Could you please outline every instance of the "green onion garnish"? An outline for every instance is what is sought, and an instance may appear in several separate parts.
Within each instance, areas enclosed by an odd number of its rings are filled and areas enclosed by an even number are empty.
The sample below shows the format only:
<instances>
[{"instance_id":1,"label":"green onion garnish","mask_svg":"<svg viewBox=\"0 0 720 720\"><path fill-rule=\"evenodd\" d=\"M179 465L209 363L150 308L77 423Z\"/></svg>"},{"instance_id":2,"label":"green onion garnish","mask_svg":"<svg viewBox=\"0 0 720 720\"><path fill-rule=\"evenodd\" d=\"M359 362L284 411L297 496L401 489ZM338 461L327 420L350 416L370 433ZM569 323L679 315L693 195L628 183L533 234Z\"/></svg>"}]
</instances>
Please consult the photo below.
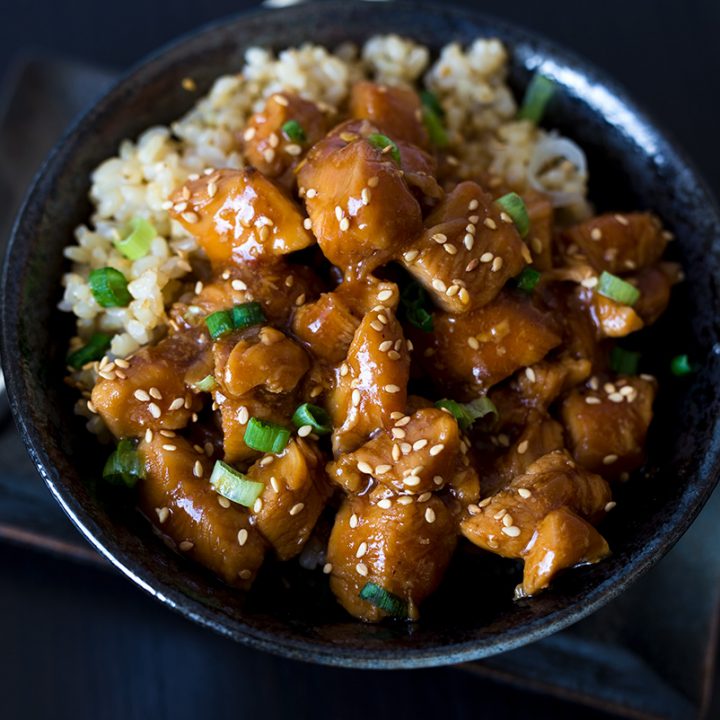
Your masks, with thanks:
<instances>
[{"instance_id":1,"label":"green onion garnish","mask_svg":"<svg viewBox=\"0 0 720 720\"><path fill-rule=\"evenodd\" d=\"M538 125L543 115L546 107L548 103L555 91L556 87L555 83L550 79L537 72L531 80L526 90L522 105L517 115L518 119L527 119Z\"/></svg>"},{"instance_id":2,"label":"green onion garnish","mask_svg":"<svg viewBox=\"0 0 720 720\"><path fill-rule=\"evenodd\" d=\"M597 288L598 293L603 296L622 304L631 306L636 303L640 296L640 292L636 287L616 276L603 270L600 276Z\"/></svg>"},{"instance_id":3,"label":"green onion garnish","mask_svg":"<svg viewBox=\"0 0 720 720\"><path fill-rule=\"evenodd\" d=\"M397 165L401 167L401 158L399 149L395 142L385 135L378 133L374 133L367 136L367 141L376 148L383 151L387 148L391 150L387 150Z\"/></svg>"},{"instance_id":4,"label":"green onion garnish","mask_svg":"<svg viewBox=\"0 0 720 720\"><path fill-rule=\"evenodd\" d=\"M195 388L203 392L210 392L218 385L213 375L208 375L194 385Z\"/></svg>"},{"instance_id":5,"label":"green onion garnish","mask_svg":"<svg viewBox=\"0 0 720 720\"><path fill-rule=\"evenodd\" d=\"M525 237L529 231L530 223L525 204L521 197L517 193L511 192L495 200L507 213L512 219L521 237Z\"/></svg>"},{"instance_id":6,"label":"green onion garnish","mask_svg":"<svg viewBox=\"0 0 720 720\"><path fill-rule=\"evenodd\" d=\"M132 441L128 439L121 439L115 450L109 457L103 469L103 479L110 484L132 488L141 479L145 478L145 467Z\"/></svg>"},{"instance_id":7,"label":"green onion garnish","mask_svg":"<svg viewBox=\"0 0 720 720\"><path fill-rule=\"evenodd\" d=\"M282 132L288 140L297 143L304 143L307 139L306 133L298 121L291 119L284 123L281 128Z\"/></svg>"},{"instance_id":8,"label":"green onion garnish","mask_svg":"<svg viewBox=\"0 0 720 720\"><path fill-rule=\"evenodd\" d=\"M215 490L219 494L231 501L250 508L262 493L265 487L263 483L250 480L244 475L225 463L217 460L210 477L210 484Z\"/></svg>"},{"instance_id":9,"label":"green onion garnish","mask_svg":"<svg viewBox=\"0 0 720 720\"><path fill-rule=\"evenodd\" d=\"M627 375L633 375L637 374L638 367L641 354L640 352L629 351L619 347L614 347L611 353L610 361L611 367L616 373Z\"/></svg>"},{"instance_id":10,"label":"green onion garnish","mask_svg":"<svg viewBox=\"0 0 720 720\"><path fill-rule=\"evenodd\" d=\"M302 403L296 410L292 418L293 422L298 428L307 425L311 426L314 432L320 435L328 434L332 431L331 419L327 412L319 406L308 403Z\"/></svg>"},{"instance_id":11,"label":"green onion garnish","mask_svg":"<svg viewBox=\"0 0 720 720\"><path fill-rule=\"evenodd\" d=\"M426 332L433 332L433 315L424 308L428 300L428 296L424 288L416 282L410 282L403 289L400 296L400 302L404 312L405 319L414 326Z\"/></svg>"},{"instance_id":12,"label":"green onion garnish","mask_svg":"<svg viewBox=\"0 0 720 720\"><path fill-rule=\"evenodd\" d=\"M128 290L128 283L123 273L111 267L104 267L92 271L89 276L88 280L91 291L99 305L103 307L124 307L128 305L132 298Z\"/></svg>"},{"instance_id":13,"label":"green onion garnish","mask_svg":"<svg viewBox=\"0 0 720 720\"><path fill-rule=\"evenodd\" d=\"M205 318L205 322L212 338L217 339L230 332L234 329L233 319L230 311L223 310L219 311L216 311Z\"/></svg>"},{"instance_id":14,"label":"green onion garnish","mask_svg":"<svg viewBox=\"0 0 720 720\"><path fill-rule=\"evenodd\" d=\"M440 409L444 409L454 416L461 430L465 431L478 419L490 414L494 414L496 421L499 416L497 409L493 402L488 397L480 397L468 403L462 404L450 399L443 399L436 402L435 406Z\"/></svg>"},{"instance_id":15,"label":"green onion garnish","mask_svg":"<svg viewBox=\"0 0 720 720\"><path fill-rule=\"evenodd\" d=\"M231 312L231 318L234 329L243 329L247 327L265 322L266 318L259 302L248 302L234 306Z\"/></svg>"},{"instance_id":16,"label":"green onion garnish","mask_svg":"<svg viewBox=\"0 0 720 720\"><path fill-rule=\"evenodd\" d=\"M426 90L420 91L420 97L422 105L433 111L437 117L444 118L445 112L436 95L432 91Z\"/></svg>"},{"instance_id":17,"label":"green onion garnish","mask_svg":"<svg viewBox=\"0 0 720 720\"><path fill-rule=\"evenodd\" d=\"M671 362L671 370L674 375L679 376L685 376L694 372L694 368L690 362L687 353L682 355L679 355L673 358Z\"/></svg>"},{"instance_id":18,"label":"green onion garnish","mask_svg":"<svg viewBox=\"0 0 720 720\"><path fill-rule=\"evenodd\" d=\"M408 611L406 602L396 595L387 591L375 583L369 582L364 585L359 594L359 597L375 606L389 615L396 617L407 617Z\"/></svg>"},{"instance_id":19,"label":"green onion garnish","mask_svg":"<svg viewBox=\"0 0 720 720\"><path fill-rule=\"evenodd\" d=\"M87 344L70 354L67 358L66 363L76 369L79 369L88 363L102 358L111 343L111 337L103 333L97 333L92 335Z\"/></svg>"},{"instance_id":20,"label":"green onion garnish","mask_svg":"<svg viewBox=\"0 0 720 720\"><path fill-rule=\"evenodd\" d=\"M250 417L244 436L244 441L248 447L262 452L279 453L285 448L288 443L290 436L290 431L284 427L270 422L266 422L254 417Z\"/></svg>"},{"instance_id":21,"label":"green onion garnish","mask_svg":"<svg viewBox=\"0 0 720 720\"><path fill-rule=\"evenodd\" d=\"M447 146L448 142L448 137L445 129L440 119L433 110L426 106L423 109L423 121L429 136L430 142L435 146L439 148L443 148Z\"/></svg>"},{"instance_id":22,"label":"green onion garnish","mask_svg":"<svg viewBox=\"0 0 720 720\"><path fill-rule=\"evenodd\" d=\"M116 249L127 258L134 261L145 256L149 251L152 240L156 237L157 233L153 225L147 220L141 217L134 218L125 226L122 238L113 242Z\"/></svg>"},{"instance_id":23,"label":"green onion garnish","mask_svg":"<svg viewBox=\"0 0 720 720\"><path fill-rule=\"evenodd\" d=\"M541 275L539 271L531 267L525 267L517 279L517 288L525 292L531 293L539 282Z\"/></svg>"}]
</instances>

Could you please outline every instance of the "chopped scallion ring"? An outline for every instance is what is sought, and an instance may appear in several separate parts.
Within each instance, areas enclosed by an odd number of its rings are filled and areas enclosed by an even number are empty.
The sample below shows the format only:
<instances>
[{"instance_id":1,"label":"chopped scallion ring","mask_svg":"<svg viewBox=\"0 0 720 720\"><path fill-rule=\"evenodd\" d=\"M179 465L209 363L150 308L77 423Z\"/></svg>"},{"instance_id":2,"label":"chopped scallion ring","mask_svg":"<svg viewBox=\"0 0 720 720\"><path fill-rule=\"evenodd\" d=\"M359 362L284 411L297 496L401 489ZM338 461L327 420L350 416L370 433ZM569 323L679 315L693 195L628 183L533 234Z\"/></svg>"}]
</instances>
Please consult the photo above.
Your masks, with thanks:
<instances>
[{"instance_id":1,"label":"chopped scallion ring","mask_svg":"<svg viewBox=\"0 0 720 720\"><path fill-rule=\"evenodd\" d=\"M145 469L144 464L132 441L128 439L121 439L115 450L109 457L103 469L103 479L110 484L131 488L135 486L137 482L145 477Z\"/></svg>"},{"instance_id":2,"label":"chopped scallion ring","mask_svg":"<svg viewBox=\"0 0 720 720\"><path fill-rule=\"evenodd\" d=\"M290 436L290 432L287 428L270 422L266 422L254 417L250 417L244 436L244 442L251 448L263 452L267 452L276 454L282 452L289 442Z\"/></svg>"},{"instance_id":3,"label":"chopped scallion ring","mask_svg":"<svg viewBox=\"0 0 720 720\"><path fill-rule=\"evenodd\" d=\"M408 613L407 603L395 594L389 592L375 583L369 582L364 585L359 594L360 599L365 600L389 615L395 617L407 617Z\"/></svg>"},{"instance_id":4,"label":"chopped scallion ring","mask_svg":"<svg viewBox=\"0 0 720 720\"><path fill-rule=\"evenodd\" d=\"M78 370L88 363L101 359L111 344L111 337L103 333L97 333L92 335L87 344L70 354L66 359L67 364Z\"/></svg>"},{"instance_id":5,"label":"chopped scallion ring","mask_svg":"<svg viewBox=\"0 0 720 720\"><path fill-rule=\"evenodd\" d=\"M234 329L233 319L230 311L222 310L210 314L205 318L205 322L212 338L217 339L230 332Z\"/></svg>"},{"instance_id":6,"label":"chopped scallion ring","mask_svg":"<svg viewBox=\"0 0 720 720\"><path fill-rule=\"evenodd\" d=\"M296 410L292 418L293 423L299 428L308 425L312 427L313 431L319 435L324 435L330 433L332 429L331 420L327 412L319 406L308 403L302 403Z\"/></svg>"},{"instance_id":7,"label":"chopped scallion ring","mask_svg":"<svg viewBox=\"0 0 720 720\"><path fill-rule=\"evenodd\" d=\"M445 112L436 95L433 91L424 90L420 92L421 104L433 111L438 118L444 118Z\"/></svg>"},{"instance_id":8,"label":"chopped scallion ring","mask_svg":"<svg viewBox=\"0 0 720 720\"><path fill-rule=\"evenodd\" d=\"M539 282L541 275L539 271L531 267L525 267L517 279L517 288L525 292L531 293Z\"/></svg>"},{"instance_id":9,"label":"chopped scallion ring","mask_svg":"<svg viewBox=\"0 0 720 720\"><path fill-rule=\"evenodd\" d=\"M521 237L525 237L528 233L530 226L530 221L524 201L517 193L511 192L495 200L512 219Z\"/></svg>"},{"instance_id":10,"label":"chopped scallion ring","mask_svg":"<svg viewBox=\"0 0 720 720\"><path fill-rule=\"evenodd\" d=\"M612 370L618 374L633 375L637 374L641 353L627 350L620 347L614 347L611 353L610 362Z\"/></svg>"},{"instance_id":11,"label":"chopped scallion ring","mask_svg":"<svg viewBox=\"0 0 720 720\"><path fill-rule=\"evenodd\" d=\"M409 323L425 332L432 332L434 327L433 322L433 316L422 307L414 307L406 310L406 318Z\"/></svg>"},{"instance_id":12,"label":"chopped scallion ring","mask_svg":"<svg viewBox=\"0 0 720 720\"><path fill-rule=\"evenodd\" d=\"M599 279L597 287L597 292L601 295L621 304L631 306L635 304L640 296L640 291L633 285L610 273L603 271Z\"/></svg>"},{"instance_id":13,"label":"chopped scallion ring","mask_svg":"<svg viewBox=\"0 0 720 720\"><path fill-rule=\"evenodd\" d=\"M152 240L158 235L153 225L147 219L140 217L131 219L124 229L123 236L121 239L114 241L114 245L119 252L129 259L134 261L143 257L149 252Z\"/></svg>"},{"instance_id":14,"label":"chopped scallion ring","mask_svg":"<svg viewBox=\"0 0 720 720\"><path fill-rule=\"evenodd\" d=\"M427 293L419 283L413 281L407 284L403 289L401 293L400 302L404 312L405 319L414 326L426 332L433 332L433 317L431 313L425 309L428 299Z\"/></svg>"},{"instance_id":15,"label":"chopped scallion ring","mask_svg":"<svg viewBox=\"0 0 720 720\"><path fill-rule=\"evenodd\" d=\"M287 139L295 143L304 143L308 140L305 131L297 120L292 119L285 122L280 129Z\"/></svg>"},{"instance_id":16,"label":"chopped scallion ring","mask_svg":"<svg viewBox=\"0 0 720 720\"><path fill-rule=\"evenodd\" d=\"M222 461L217 460L210 477L210 484L215 490L219 494L233 502L251 508L266 486L263 483L251 480L241 473Z\"/></svg>"},{"instance_id":17,"label":"chopped scallion ring","mask_svg":"<svg viewBox=\"0 0 720 720\"><path fill-rule=\"evenodd\" d=\"M208 375L194 385L195 388L203 392L210 392L218 385L213 375Z\"/></svg>"},{"instance_id":18,"label":"chopped scallion ring","mask_svg":"<svg viewBox=\"0 0 720 720\"><path fill-rule=\"evenodd\" d=\"M540 122L545 111L547 105L556 89L555 83L550 79L537 72L531 80L527 88L520 111L518 113L517 118L529 120L536 124Z\"/></svg>"},{"instance_id":19,"label":"chopped scallion ring","mask_svg":"<svg viewBox=\"0 0 720 720\"><path fill-rule=\"evenodd\" d=\"M111 267L103 267L92 271L89 276L88 280L91 291L96 301L103 307L126 307L133 298L128 290L128 283L123 273Z\"/></svg>"},{"instance_id":20,"label":"chopped scallion ring","mask_svg":"<svg viewBox=\"0 0 720 720\"><path fill-rule=\"evenodd\" d=\"M233 327L236 329L241 329L265 322L266 318L261 306L258 302L249 302L234 306L231 312Z\"/></svg>"},{"instance_id":21,"label":"chopped scallion ring","mask_svg":"<svg viewBox=\"0 0 720 720\"><path fill-rule=\"evenodd\" d=\"M387 151L398 166L401 166L401 158L398 146L395 142L385 135L378 133L374 133L367 136L367 141L376 148L383 151L390 147Z\"/></svg>"},{"instance_id":22,"label":"chopped scallion ring","mask_svg":"<svg viewBox=\"0 0 720 720\"><path fill-rule=\"evenodd\" d=\"M682 355L679 355L673 358L671 362L671 370L674 375L679 376L685 376L693 373L695 369L690 362L687 353Z\"/></svg>"},{"instance_id":23,"label":"chopped scallion ring","mask_svg":"<svg viewBox=\"0 0 720 720\"><path fill-rule=\"evenodd\" d=\"M497 409L493 402L488 397L482 397L465 404L449 399L443 399L436 402L434 406L446 410L455 417L461 430L465 431L478 419L490 414L494 414L496 421L499 416Z\"/></svg>"}]
</instances>

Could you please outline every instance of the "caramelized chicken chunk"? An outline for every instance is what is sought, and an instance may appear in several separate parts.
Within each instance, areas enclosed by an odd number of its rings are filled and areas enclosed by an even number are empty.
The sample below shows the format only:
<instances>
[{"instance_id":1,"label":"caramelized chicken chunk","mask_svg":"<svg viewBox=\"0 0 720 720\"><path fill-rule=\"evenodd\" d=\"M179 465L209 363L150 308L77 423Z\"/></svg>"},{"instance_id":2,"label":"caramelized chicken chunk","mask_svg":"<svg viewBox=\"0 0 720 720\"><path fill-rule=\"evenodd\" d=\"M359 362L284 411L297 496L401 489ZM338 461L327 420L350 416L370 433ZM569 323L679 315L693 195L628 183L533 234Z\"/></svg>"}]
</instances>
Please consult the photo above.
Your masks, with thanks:
<instances>
[{"instance_id":1,"label":"caramelized chicken chunk","mask_svg":"<svg viewBox=\"0 0 720 720\"><path fill-rule=\"evenodd\" d=\"M589 293L583 289L580 293L587 297L588 310L596 329L598 339L607 338L619 338L640 330L644 325L642 320L633 307L617 302L596 292Z\"/></svg>"},{"instance_id":2,"label":"caramelized chicken chunk","mask_svg":"<svg viewBox=\"0 0 720 720\"><path fill-rule=\"evenodd\" d=\"M642 269L635 276L636 285L641 295L633 307L633 309L647 326L654 323L666 309L670 299L670 294L672 286L681 280L682 275L678 264L674 263L660 263L656 266Z\"/></svg>"},{"instance_id":3,"label":"caramelized chicken chunk","mask_svg":"<svg viewBox=\"0 0 720 720\"><path fill-rule=\"evenodd\" d=\"M172 198L174 204L170 212L171 216L181 223L200 243L214 265L240 264L245 261L285 255L312 245L316 241L304 226L304 217L294 202L278 187L253 167L241 170L219 170L186 183Z\"/></svg>"},{"instance_id":4,"label":"caramelized chicken chunk","mask_svg":"<svg viewBox=\"0 0 720 720\"><path fill-rule=\"evenodd\" d=\"M400 324L389 310L373 310L365 315L355 334L346 359L337 371L337 383L329 398L329 410L335 429L333 436L333 449L336 454L351 451L362 445L373 431L392 425L392 413L403 413L406 403L409 372L409 354Z\"/></svg>"},{"instance_id":5,"label":"caramelized chicken chunk","mask_svg":"<svg viewBox=\"0 0 720 720\"><path fill-rule=\"evenodd\" d=\"M362 277L400 252L421 231L421 211L403 176L403 172L390 153L374 145L366 138L377 130L369 124L343 124L313 147L298 171L298 179L315 235L325 256L343 270L347 278Z\"/></svg>"},{"instance_id":6,"label":"caramelized chicken chunk","mask_svg":"<svg viewBox=\"0 0 720 720\"><path fill-rule=\"evenodd\" d=\"M649 376L637 377L627 376L600 386L596 383L597 390L587 387L574 389L562 403L561 414L567 433L570 450L577 462L589 470L601 473L607 477L616 478L639 467L644 459L644 444L651 418L656 385Z\"/></svg>"},{"instance_id":7,"label":"caramelized chicken chunk","mask_svg":"<svg viewBox=\"0 0 720 720\"><path fill-rule=\"evenodd\" d=\"M666 247L668 235L664 232L658 219L650 213L635 213L615 214L609 213L594 217L570 228L565 233L566 241L577 246L598 271L605 271L615 274L627 273L656 263L661 257Z\"/></svg>"},{"instance_id":8,"label":"caramelized chicken chunk","mask_svg":"<svg viewBox=\"0 0 720 720\"><path fill-rule=\"evenodd\" d=\"M332 490L325 476L323 457L313 442L297 438L292 440L279 455L269 455L253 464L247 473L248 479L265 484L265 489L254 505L252 512L258 530L274 549L279 559L286 560L298 554L308 539Z\"/></svg>"},{"instance_id":9,"label":"caramelized chicken chunk","mask_svg":"<svg viewBox=\"0 0 720 720\"><path fill-rule=\"evenodd\" d=\"M202 329L171 335L156 345L143 347L126 361L127 368L112 363L103 367L91 395L93 405L115 437L139 437L148 429L176 430L185 427L190 420L192 413L199 409L200 403L189 386L212 371L212 362L209 350L209 336Z\"/></svg>"},{"instance_id":10,"label":"caramelized chicken chunk","mask_svg":"<svg viewBox=\"0 0 720 720\"><path fill-rule=\"evenodd\" d=\"M461 313L487 304L497 296L508 279L519 273L531 258L512 221L506 223L501 216L509 218L480 186L471 182L463 182L455 188L425 221L425 230L403 253L401 259L404 266L428 291L437 305L448 312Z\"/></svg>"},{"instance_id":11,"label":"caramelized chicken chunk","mask_svg":"<svg viewBox=\"0 0 720 720\"><path fill-rule=\"evenodd\" d=\"M244 588L250 586L264 559L266 542L251 522L247 509L226 500L222 505L217 501L222 499L207 482L213 466L204 454L196 452L186 440L180 437L167 438L156 432L150 441L144 440L139 447L140 456L144 459L146 476L138 485L139 504L143 512L164 536L170 539L181 553L199 562L221 577L228 584Z\"/></svg>"},{"instance_id":12,"label":"caramelized chicken chunk","mask_svg":"<svg viewBox=\"0 0 720 720\"><path fill-rule=\"evenodd\" d=\"M419 410L411 416L402 414L394 423L393 427L382 431L354 452L342 454L329 468L330 477L350 492L356 493L365 490L376 482L386 486L396 492L411 494L419 494L436 490L454 476L459 457L461 437L456 420L449 414L434 408Z\"/></svg>"},{"instance_id":13,"label":"caramelized chicken chunk","mask_svg":"<svg viewBox=\"0 0 720 720\"><path fill-rule=\"evenodd\" d=\"M267 101L263 110L251 116L243 133L244 147L247 160L269 178L279 178L284 185L291 186L294 180L292 171L306 150L322 138L327 128L327 117L315 103L308 101L293 93L275 93Z\"/></svg>"},{"instance_id":14,"label":"caramelized chicken chunk","mask_svg":"<svg viewBox=\"0 0 720 720\"><path fill-rule=\"evenodd\" d=\"M417 333L413 338L423 356L423 360L435 379L444 387L455 389L469 397L475 397L521 368L539 361L562 340L549 316L536 308L529 299L517 293L502 293L492 303L460 315L434 315L434 333Z\"/></svg>"},{"instance_id":15,"label":"caramelized chicken chunk","mask_svg":"<svg viewBox=\"0 0 720 720\"><path fill-rule=\"evenodd\" d=\"M596 563L609 555L610 551L607 542L591 524L566 507L562 507L548 513L538 524L535 537L528 548L524 561L523 581L520 594L524 596L531 596L546 588L559 571L579 565Z\"/></svg>"},{"instance_id":16,"label":"caramelized chicken chunk","mask_svg":"<svg viewBox=\"0 0 720 720\"><path fill-rule=\"evenodd\" d=\"M423 123L421 102L417 93L409 88L375 83L367 81L356 82L352 89L350 101L350 113L355 118L369 121L385 134L395 141L402 141L426 148L429 140L427 131Z\"/></svg>"},{"instance_id":17,"label":"caramelized chicken chunk","mask_svg":"<svg viewBox=\"0 0 720 720\"><path fill-rule=\"evenodd\" d=\"M400 503L399 498L392 502L389 508L381 506L367 496L347 496L337 514L328 547L327 557L331 588L344 608L355 617L371 622L379 620L387 614L360 596L363 587L370 581L407 603L409 617L417 618L417 608L438 586L453 553L457 538L454 518L441 500L434 496L425 502Z\"/></svg>"}]
</instances>

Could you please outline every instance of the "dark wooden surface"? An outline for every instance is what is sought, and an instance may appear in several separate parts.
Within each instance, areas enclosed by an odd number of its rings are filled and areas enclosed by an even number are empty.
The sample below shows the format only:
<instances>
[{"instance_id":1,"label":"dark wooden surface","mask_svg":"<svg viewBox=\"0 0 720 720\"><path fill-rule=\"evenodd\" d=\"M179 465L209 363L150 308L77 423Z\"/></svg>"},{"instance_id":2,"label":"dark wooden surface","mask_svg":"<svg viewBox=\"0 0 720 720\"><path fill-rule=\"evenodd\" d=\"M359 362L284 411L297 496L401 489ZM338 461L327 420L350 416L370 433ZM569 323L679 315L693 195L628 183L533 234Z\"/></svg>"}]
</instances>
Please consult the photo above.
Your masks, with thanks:
<instances>
[{"instance_id":1,"label":"dark wooden surface","mask_svg":"<svg viewBox=\"0 0 720 720\"><path fill-rule=\"evenodd\" d=\"M356 672L313 667L253 653L214 636L169 613L116 575L9 545L0 547L0 626L4 655L0 680L0 718L86 717L90 718L241 717L363 717L380 712L402 717L511 718L537 717L600 718L609 715L509 687L454 669L386 673ZM717 101L711 80L720 72L720 55L713 37L720 24L720 6L712 2L606 2L592 9L588 3L548 2L540 11L534 1L526 0L512 3L484 2L482 8L539 30L606 67L679 138L716 188L720 187L720 173L716 161L720 144L715 135ZM135 0L113 5L79 0L57 3L41 0L31 6L4 8L0 31L0 70L7 81L12 59L23 53L57 54L122 68L170 37L244 5L223 0L202 6L183 1L144 3ZM659 659L677 650L671 635L682 632L682 623L670 624L651 641L634 627L631 613L622 631L627 646ZM661 575L647 587L643 602L635 610L638 628L654 608L653 595L673 592ZM570 651L560 637L550 647L560 669L578 656L578 645ZM697 674L696 658L687 658L685 679L677 668L668 680L691 686ZM12 488L29 504L45 502L42 487ZM2 169L0 189L6 199L22 185ZM508 679L517 660L510 655L495 673ZM703 573L703 566L692 567L686 555L679 560L678 572ZM47 116L48 131L59 131L63 118ZM6 464L11 458L10 445L0 444L0 456ZM635 675L652 668L672 667L671 663L637 666ZM62 95L82 91L75 85L57 88ZM534 657L530 651L521 658L531 671ZM688 617L688 632L699 618ZM603 673L588 662L588 672ZM677 612L684 610L680 595ZM618 631L608 622L608 633Z\"/></svg>"}]
</instances>

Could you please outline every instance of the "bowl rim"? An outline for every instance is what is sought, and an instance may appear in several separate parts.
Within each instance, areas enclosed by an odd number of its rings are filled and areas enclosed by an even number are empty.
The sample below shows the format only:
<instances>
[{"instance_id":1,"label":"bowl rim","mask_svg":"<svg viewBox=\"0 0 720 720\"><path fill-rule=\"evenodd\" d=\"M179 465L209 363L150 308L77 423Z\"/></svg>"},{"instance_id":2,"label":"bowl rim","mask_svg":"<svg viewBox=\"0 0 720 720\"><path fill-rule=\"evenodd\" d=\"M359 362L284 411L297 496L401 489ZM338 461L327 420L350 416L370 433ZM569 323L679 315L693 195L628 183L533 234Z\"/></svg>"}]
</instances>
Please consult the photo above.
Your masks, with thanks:
<instances>
[{"instance_id":1,"label":"bowl rim","mask_svg":"<svg viewBox=\"0 0 720 720\"><path fill-rule=\"evenodd\" d=\"M381 6L370 0L319 0L286 7L254 7L215 19L178 36L147 55L120 76L93 104L76 118L54 146L32 180L13 225L3 265L0 293L0 354L13 418L33 463L59 505L90 544L116 568L151 595L185 617L248 646L286 657L336 666L375 669L428 667L470 661L513 649L546 637L579 621L622 593L627 586L660 561L689 527L713 491L720 474L720 441L713 443L703 468L708 476L699 487L686 487L681 496L684 500L667 519L642 554L635 554L625 565L589 591L582 604L570 602L492 637L486 642L475 639L457 643L434 645L427 649L385 647L381 651L335 645L305 637L278 637L274 631L254 628L241 618L230 621L222 612L156 579L152 570L136 569L136 559L109 538L97 536L92 519L54 468L42 438L28 417L26 379L17 359L18 336L10 278L16 274L15 265L22 260L17 251L18 238L26 224L33 226L30 216L45 205L43 186L63 176L63 151L80 141L81 136L90 129L100 108L118 100L130 84L149 72L158 60L166 59L192 42L253 17L275 17L278 13L291 14L311 7L335 8L362 7L378 10ZM472 9L434 3L401 1L392 3L393 8L403 8L468 18L491 29L504 31L541 49L538 64L549 58L560 68L606 91L609 99L631 115L635 136L648 135L667 158L688 171L693 184L720 225L720 210L699 171L670 135L633 100L622 86L600 69L554 41L514 23Z\"/></svg>"}]
</instances>

